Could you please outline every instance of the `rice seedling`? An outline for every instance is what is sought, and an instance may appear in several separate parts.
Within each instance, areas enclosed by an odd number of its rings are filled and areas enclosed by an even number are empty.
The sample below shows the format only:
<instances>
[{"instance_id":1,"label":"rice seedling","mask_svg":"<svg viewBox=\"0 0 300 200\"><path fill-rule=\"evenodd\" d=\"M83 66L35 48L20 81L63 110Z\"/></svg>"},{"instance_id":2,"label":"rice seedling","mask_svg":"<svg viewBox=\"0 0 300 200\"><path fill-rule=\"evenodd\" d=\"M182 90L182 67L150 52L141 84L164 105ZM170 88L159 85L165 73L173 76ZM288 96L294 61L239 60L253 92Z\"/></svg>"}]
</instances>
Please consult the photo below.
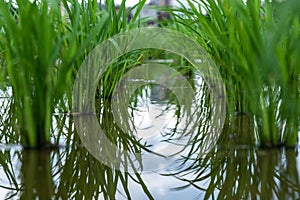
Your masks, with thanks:
<instances>
[{"instance_id":1,"label":"rice seedling","mask_svg":"<svg viewBox=\"0 0 300 200\"><path fill-rule=\"evenodd\" d=\"M281 2L254 0L245 2L241 0L202 0L198 1L188 0L189 8L185 7L173 9L167 9L172 15L174 21L169 26L194 38L211 54L219 68L225 84L228 97L228 113L229 123L233 124L236 115L245 114L254 117L255 136L259 145L270 147L285 145L290 146L297 145L298 139L300 106L299 82L300 66L299 53L300 45L299 14L296 10L300 8L300 3L294 0Z\"/></svg>"},{"instance_id":2,"label":"rice seedling","mask_svg":"<svg viewBox=\"0 0 300 200\"><path fill-rule=\"evenodd\" d=\"M18 2L19 8L18 22L16 22L3 2L1 2L1 18L7 24L4 26L5 36L8 45L6 45L8 73L14 90L15 102L17 106L18 120L21 125L21 131L23 134L22 142L30 146L45 145L49 140L50 119L49 119L51 106L50 103L52 89L51 78L51 74L50 70L54 64L57 50L55 44L57 43L56 38L51 38L51 34L55 35L48 19L48 6L44 3L40 10L36 3L22 2Z\"/></svg>"},{"instance_id":3,"label":"rice seedling","mask_svg":"<svg viewBox=\"0 0 300 200\"><path fill-rule=\"evenodd\" d=\"M41 147L50 145L50 130L52 114L56 111L61 112L67 112L72 108L71 94L70 96L72 82L81 64L90 51L98 44L109 37L121 31L138 26L138 13L146 1L142 1L128 11L125 6L125 0L122 3L117 13L114 1L106 0L104 10L100 7L97 1L91 0L79 2L75 0L49 1L45 0L39 1L23 1L17 0L14 5L17 7L17 12L11 12L12 0L7 3L0 2L0 25L1 29L0 36L1 40L0 45L0 51L1 73L2 77L6 77L5 72L9 78L9 83L13 88L13 97L16 108L18 128L21 135L21 143L27 147ZM130 22L126 21L132 9L137 9ZM63 15L61 11L62 6L65 10Z\"/></svg>"}]
</instances>

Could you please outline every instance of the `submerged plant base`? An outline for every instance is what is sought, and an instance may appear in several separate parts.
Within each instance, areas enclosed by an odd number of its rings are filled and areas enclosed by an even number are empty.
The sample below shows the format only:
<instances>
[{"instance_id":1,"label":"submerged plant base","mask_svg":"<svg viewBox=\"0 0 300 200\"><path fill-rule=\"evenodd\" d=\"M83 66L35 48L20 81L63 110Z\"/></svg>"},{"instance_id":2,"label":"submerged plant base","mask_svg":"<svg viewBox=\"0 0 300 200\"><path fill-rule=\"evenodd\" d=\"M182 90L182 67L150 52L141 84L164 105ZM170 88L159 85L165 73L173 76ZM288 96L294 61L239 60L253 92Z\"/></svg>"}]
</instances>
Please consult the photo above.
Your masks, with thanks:
<instances>
[{"instance_id":1,"label":"submerged plant base","mask_svg":"<svg viewBox=\"0 0 300 200\"><path fill-rule=\"evenodd\" d=\"M23 145L23 148L26 150L58 150L62 147L64 147L57 144L47 143L44 144L40 145L35 147L26 145Z\"/></svg>"},{"instance_id":2,"label":"submerged plant base","mask_svg":"<svg viewBox=\"0 0 300 200\"><path fill-rule=\"evenodd\" d=\"M291 150L299 148L299 145L287 145L284 143L276 144L276 145L269 143L271 144L261 144L257 146L259 150L260 149L264 150L269 149L289 149Z\"/></svg>"}]
</instances>

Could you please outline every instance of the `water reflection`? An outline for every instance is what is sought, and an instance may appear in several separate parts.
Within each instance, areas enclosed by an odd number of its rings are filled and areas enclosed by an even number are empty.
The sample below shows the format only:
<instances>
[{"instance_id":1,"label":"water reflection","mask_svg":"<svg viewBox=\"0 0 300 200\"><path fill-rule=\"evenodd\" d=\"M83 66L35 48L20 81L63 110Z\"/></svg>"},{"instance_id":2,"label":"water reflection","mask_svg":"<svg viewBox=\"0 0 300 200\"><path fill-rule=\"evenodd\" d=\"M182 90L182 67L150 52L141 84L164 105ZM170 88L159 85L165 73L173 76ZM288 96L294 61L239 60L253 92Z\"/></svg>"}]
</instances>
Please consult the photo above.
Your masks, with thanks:
<instances>
[{"instance_id":1,"label":"water reflection","mask_svg":"<svg viewBox=\"0 0 300 200\"><path fill-rule=\"evenodd\" d=\"M162 171L150 174L131 174L114 170L102 164L87 152L84 148L70 149L61 149L57 151L35 151L23 150L14 147L0 151L1 179L0 195L1 199L75 199L190 199L296 199L300 197L299 168L300 157L295 149L283 150L235 149L217 150L204 159L198 160L191 165L187 165L168 171Z\"/></svg>"},{"instance_id":2,"label":"water reflection","mask_svg":"<svg viewBox=\"0 0 300 200\"><path fill-rule=\"evenodd\" d=\"M298 199L300 195L299 174L299 164L300 160L297 151L291 149L287 150L283 149L264 150L254 149L233 149L229 150L217 150L208 157L206 159L198 160L198 162L186 169L174 174L179 180L186 182L186 186L191 186L196 188L203 194L203 198L208 199L212 199L216 198L221 199Z\"/></svg>"},{"instance_id":3,"label":"water reflection","mask_svg":"<svg viewBox=\"0 0 300 200\"><path fill-rule=\"evenodd\" d=\"M0 145L0 199L126 199L251 199L296 199L300 197L300 185L299 181L300 161L298 154L298 149L280 149L266 150L254 148L255 140L253 116L241 115L235 121L235 130L227 123L216 148L204 157L200 157L204 134L209 130L209 116L214 112L213 108L209 106L209 98L205 98L207 89L206 85L198 77L193 77L193 81L200 83L199 92L196 98L201 105L190 110L190 115L195 116L191 122L180 115L181 107L176 104L176 99L168 89L157 85L148 85L137 92L128 109L129 117L126 122L128 127L134 127L141 130L134 137L130 137L117 126L111 111L110 99L97 99L97 115L102 128L106 131L110 140L122 147L134 152L147 152L157 150L157 145L169 144L176 133L189 133L193 136L193 140L188 140L189 148L167 166L159 170L148 172L131 173L118 171L103 164L84 148L74 128L72 114L58 113L53 116L52 136L54 144L58 145L56 149L52 149L36 151L23 149L19 146ZM1 142L6 144L18 142L18 135L12 125L14 121L11 99L6 99L5 103L1 101ZM154 120L170 122L162 126L158 135L152 135L151 124ZM197 132L190 133L190 126L180 126L180 122L190 125L194 121L200 122L193 126L198 127Z\"/></svg>"},{"instance_id":4,"label":"water reflection","mask_svg":"<svg viewBox=\"0 0 300 200\"><path fill-rule=\"evenodd\" d=\"M20 198L23 199L50 199L53 193L54 186L52 176L52 169L51 162L50 151L40 151L42 152L34 151L22 151L21 160L22 163L20 179L21 179L21 183Z\"/></svg>"},{"instance_id":5,"label":"water reflection","mask_svg":"<svg viewBox=\"0 0 300 200\"><path fill-rule=\"evenodd\" d=\"M115 199L116 195L130 197L130 193L127 187L129 179L133 179L128 174L115 171L99 162L83 148L80 148L71 150L65 149L58 151L50 151L46 150L40 151L33 151L27 150L19 151L15 154L7 156L11 152L7 151L1 151L1 158L0 162L1 166L1 199L5 198L10 199L71 199ZM151 199L151 196L146 187L142 189ZM138 173L135 178L142 181ZM119 193L120 189L125 193Z\"/></svg>"}]
</instances>

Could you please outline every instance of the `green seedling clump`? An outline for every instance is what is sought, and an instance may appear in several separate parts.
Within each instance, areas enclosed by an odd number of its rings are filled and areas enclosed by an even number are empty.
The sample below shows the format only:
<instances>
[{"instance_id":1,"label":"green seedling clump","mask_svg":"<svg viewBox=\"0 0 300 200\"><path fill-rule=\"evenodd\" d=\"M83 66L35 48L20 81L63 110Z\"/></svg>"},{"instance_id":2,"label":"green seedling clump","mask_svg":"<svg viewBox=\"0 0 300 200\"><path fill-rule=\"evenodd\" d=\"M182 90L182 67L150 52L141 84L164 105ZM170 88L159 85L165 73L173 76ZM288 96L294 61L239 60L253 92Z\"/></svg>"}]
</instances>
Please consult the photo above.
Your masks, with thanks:
<instances>
[{"instance_id":1,"label":"green seedling clump","mask_svg":"<svg viewBox=\"0 0 300 200\"><path fill-rule=\"evenodd\" d=\"M271 147L284 145L289 146L296 145L298 141L300 104L299 86L300 64L300 15L298 11L300 7L300 2L295 0L283 2L254 0L249 1L235 0L202 0L198 1L188 0L189 6L176 9L169 9L172 15L173 21L170 26L175 29L197 39L200 44L204 46L213 58L218 66L227 90L228 100L228 122L232 124L237 115L253 116L254 132L247 133L255 136L259 145Z\"/></svg>"}]
</instances>

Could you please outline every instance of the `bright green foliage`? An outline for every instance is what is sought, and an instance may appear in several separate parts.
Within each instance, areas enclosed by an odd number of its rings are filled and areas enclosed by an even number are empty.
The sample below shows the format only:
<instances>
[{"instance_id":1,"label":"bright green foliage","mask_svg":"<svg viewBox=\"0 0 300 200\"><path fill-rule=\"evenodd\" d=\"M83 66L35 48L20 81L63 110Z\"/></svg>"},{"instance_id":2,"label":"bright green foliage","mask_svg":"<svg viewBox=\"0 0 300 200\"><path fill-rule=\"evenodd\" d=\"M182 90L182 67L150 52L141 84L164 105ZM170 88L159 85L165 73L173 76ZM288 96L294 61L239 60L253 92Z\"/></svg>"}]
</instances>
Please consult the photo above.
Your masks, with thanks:
<instances>
[{"instance_id":1,"label":"bright green foliage","mask_svg":"<svg viewBox=\"0 0 300 200\"><path fill-rule=\"evenodd\" d=\"M299 98L300 50L299 17L300 3L296 0L285 1L280 3L266 1L263 6L261 0L252 0L245 3L241 0L189 0L190 8L179 8L175 10L171 10L174 21L170 24L174 28L197 40L213 57L219 68L225 84L228 96L228 111L229 123L233 124L235 113L245 113L253 118L254 133L261 145L273 146L282 145L295 145L298 139L300 106ZM67 0L55 1L45 0L33 2L17 0L18 11L12 14L9 3L0 2L0 49L1 79L9 77L9 83L13 88L13 94L21 137L21 143L30 147L39 147L50 143L50 131L51 119L54 109L58 107L60 111L68 111L72 107L71 88L75 76L81 64L90 51L98 44L113 35L132 28L140 26L138 15L146 1L144 0L128 11L124 0L117 13L114 2L110 0L102 1L106 6L102 9L95 0L80 3L76 0ZM137 64L142 57L143 51L126 55L113 63L103 78L101 79L105 97L109 97L115 84L131 65ZM136 11L130 22L126 19L134 7ZM66 12L63 16L60 10L63 6Z\"/></svg>"},{"instance_id":2,"label":"bright green foliage","mask_svg":"<svg viewBox=\"0 0 300 200\"><path fill-rule=\"evenodd\" d=\"M53 20L55 13L52 9L48 10L48 3L42 2L40 6L34 3L30 3L26 1L18 1L18 20L11 16L7 7L2 1L1 6L2 20L5 21L4 29L6 42L6 61L10 80L13 87L13 94L15 98L15 103L17 107L18 119L20 126L20 130L22 134L22 143L32 147L45 144L50 141L50 137L51 101L53 89L53 75L54 67L58 57L61 41L55 32Z\"/></svg>"},{"instance_id":3,"label":"bright green foliage","mask_svg":"<svg viewBox=\"0 0 300 200\"><path fill-rule=\"evenodd\" d=\"M117 14L113 1L107 0L105 8L101 8L96 0L83 1L80 3L76 0L68 0L54 1L46 0L30 2L30 1L17 0L16 4L0 2L0 36L1 40L0 45L0 60L2 77L5 77L6 70L13 89L13 95L14 101L17 111L17 118L21 139L21 143L29 147L42 147L50 144L50 130L52 114L59 103L59 110L65 112L71 109L71 87L75 76L82 62L92 49L98 44L109 37L121 31L139 25L134 23L128 23L126 20L128 13L125 7L125 0L122 4ZM12 4L18 7L17 11L14 16L10 10ZM136 7L139 11L145 2L145 1L141 1ZM62 8L66 10L62 15Z\"/></svg>"},{"instance_id":4,"label":"bright green foliage","mask_svg":"<svg viewBox=\"0 0 300 200\"><path fill-rule=\"evenodd\" d=\"M213 57L220 69L227 91L229 101L228 105L229 117L234 118L234 113L245 113L254 116L257 137L260 145L275 146L284 144L288 146L297 144L297 140L299 128L300 98L299 92L300 58L300 38L299 15L300 2L295 0L279 3L267 1L263 4L260 0L252 0L245 3L241 0L203 0L197 1L189 0L190 8L181 8L171 11L175 21L174 25L176 29L198 40Z\"/></svg>"}]
</instances>

